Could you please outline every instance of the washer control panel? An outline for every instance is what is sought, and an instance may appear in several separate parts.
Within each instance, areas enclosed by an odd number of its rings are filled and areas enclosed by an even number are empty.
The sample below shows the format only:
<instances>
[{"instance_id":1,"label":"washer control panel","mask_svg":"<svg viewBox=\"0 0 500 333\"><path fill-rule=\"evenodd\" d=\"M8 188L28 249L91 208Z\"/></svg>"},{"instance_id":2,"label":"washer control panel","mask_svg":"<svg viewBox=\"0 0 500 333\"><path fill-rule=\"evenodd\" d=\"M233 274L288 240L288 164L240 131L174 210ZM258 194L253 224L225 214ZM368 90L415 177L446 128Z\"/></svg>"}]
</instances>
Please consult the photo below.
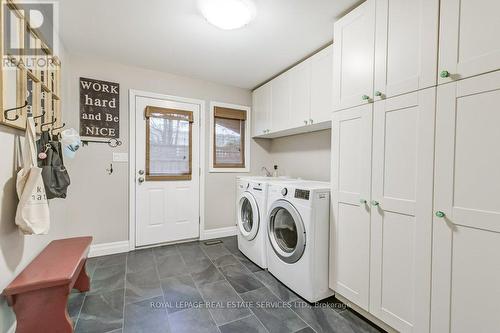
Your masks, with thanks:
<instances>
[{"instance_id":1,"label":"washer control panel","mask_svg":"<svg viewBox=\"0 0 500 333\"><path fill-rule=\"evenodd\" d=\"M309 200L310 196L310 191L308 190L296 189L295 191L295 195L294 197L298 199Z\"/></svg>"}]
</instances>

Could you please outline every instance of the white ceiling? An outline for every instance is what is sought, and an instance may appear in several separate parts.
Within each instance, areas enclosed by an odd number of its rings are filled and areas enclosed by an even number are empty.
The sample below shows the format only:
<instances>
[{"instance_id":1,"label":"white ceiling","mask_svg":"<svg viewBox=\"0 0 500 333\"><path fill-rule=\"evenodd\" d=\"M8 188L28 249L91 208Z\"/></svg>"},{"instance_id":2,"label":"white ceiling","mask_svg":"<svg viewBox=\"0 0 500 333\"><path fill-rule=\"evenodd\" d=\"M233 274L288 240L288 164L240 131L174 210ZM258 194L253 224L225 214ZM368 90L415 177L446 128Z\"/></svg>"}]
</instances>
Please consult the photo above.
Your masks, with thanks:
<instances>
[{"instance_id":1,"label":"white ceiling","mask_svg":"<svg viewBox=\"0 0 500 333\"><path fill-rule=\"evenodd\" d=\"M196 0L60 0L60 29L62 40L68 52L98 57L120 63L202 79L243 88L253 88L332 40L333 22L360 0L255 0L257 11L256 19L247 26L238 30L226 31L214 27L203 18L197 9Z\"/></svg>"}]
</instances>

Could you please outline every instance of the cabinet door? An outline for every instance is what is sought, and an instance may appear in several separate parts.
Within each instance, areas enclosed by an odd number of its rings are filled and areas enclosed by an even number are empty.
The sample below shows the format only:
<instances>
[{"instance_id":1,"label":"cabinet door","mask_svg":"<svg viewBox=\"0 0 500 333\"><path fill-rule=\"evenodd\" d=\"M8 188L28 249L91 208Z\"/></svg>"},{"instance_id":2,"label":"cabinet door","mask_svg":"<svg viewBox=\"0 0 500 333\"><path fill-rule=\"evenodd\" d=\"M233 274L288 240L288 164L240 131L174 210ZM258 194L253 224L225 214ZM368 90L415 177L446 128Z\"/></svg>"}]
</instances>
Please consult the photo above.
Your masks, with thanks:
<instances>
[{"instance_id":1,"label":"cabinet door","mask_svg":"<svg viewBox=\"0 0 500 333\"><path fill-rule=\"evenodd\" d=\"M376 0L376 31L375 62L375 100L379 100L384 97L389 97L414 91L436 85L437 71L437 49L439 17L439 0Z\"/></svg>"},{"instance_id":2,"label":"cabinet door","mask_svg":"<svg viewBox=\"0 0 500 333\"><path fill-rule=\"evenodd\" d=\"M435 211L433 230L432 308L431 332L437 333L448 332L458 333L473 332L498 332L500 325L499 307L500 291L500 150L498 146L500 139L500 111L499 107L500 93L500 71L438 87L436 127L435 198Z\"/></svg>"},{"instance_id":3,"label":"cabinet door","mask_svg":"<svg viewBox=\"0 0 500 333\"><path fill-rule=\"evenodd\" d=\"M334 114L332 125L332 209L333 215L330 231L330 270L329 287L367 311L369 299L370 231L370 215L368 203L370 199L372 105L370 104L339 112Z\"/></svg>"},{"instance_id":4,"label":"cabinet door","mask_svg":"<svg viewBox=\"0 0 500 333\"><path fill-rule=\"evenodd\" d=\"M257 89L253 93L253 113L252 117L254 120L253 132L253 136L260 136L265 134L271 128L270 123L271 96L271 86L269 83Z\"/></svg>"},{"instance_id":5,"label":"cabinet door","mask_svg":"<svg viewBox=\"0 0 500 333\"><path fill-rule=\"evenodd\" d=\"M281 130L288 129L290 125L291 101L291 87L290 72L286 72L272 81L271 80L272 90L271 124L273 124L272 131L277 131Z\"/></svg>"},{"instance_id":6,"label":"cabinet door","mask_svg":"<svg viewBox=\"0 0 500 333\"><path fill-rule=\"evenodd\" d=\"M308 125L310 117L311 85L311 64L309 60L306 60L290 70L291 98L291 102L290 127L298 127Z\"/></svg>"},{"instance_id":7,"label":"cabinet door","mask_svg":"<svg viewBox=\"0 0 500 333\"><path fill-rule=\"evenodd\" d=\"M375 24L375 0L368 0L362 4L335 23L334 28L333 82L334 90L334 110L346 109L355 106L369 103L372 97L374 69L374 46Z\"/></svg>"},{"instance_id":8,"label":"cabinet door","mask_svg":"<svg viewBox=\"0 0 500 333\"><path fill-rule=\"evenodd\" d=\"M428 332L430 316L430 285L431 267L433 168L434 146L435 87L374 103L371 223L372 231L371 255L370 312L400 332Z\"/></svg>"},{"instance_id":9,"label":"cabinet door","mask_svg":"<svg viewBox=\"0 0 500 333\"><path fill-rule=\"evenodd\" d=\"M439 51L439 72L447 71L451 74L447 77L439 77L439 83L451 82L451 80L464 78L500 69L500 39L498 35L500 28L500 20L498 16L500 9L500 1L496 0L441 0Z\"/></svg>"},{"instance_id":10,"label":"cabinet door","mask_svg":"<svg viewBox=\"0 0 500 333\"><path fill-rule=\"evenodd\" d=\"M311 94L310 102L311 118L313 123L317 123L327 121L331 121L331 114L333 111L333 84L332 86L333 74L333 46L330 46L311 57L311 88L310 86Z\"/></svg>"}]
</instances>

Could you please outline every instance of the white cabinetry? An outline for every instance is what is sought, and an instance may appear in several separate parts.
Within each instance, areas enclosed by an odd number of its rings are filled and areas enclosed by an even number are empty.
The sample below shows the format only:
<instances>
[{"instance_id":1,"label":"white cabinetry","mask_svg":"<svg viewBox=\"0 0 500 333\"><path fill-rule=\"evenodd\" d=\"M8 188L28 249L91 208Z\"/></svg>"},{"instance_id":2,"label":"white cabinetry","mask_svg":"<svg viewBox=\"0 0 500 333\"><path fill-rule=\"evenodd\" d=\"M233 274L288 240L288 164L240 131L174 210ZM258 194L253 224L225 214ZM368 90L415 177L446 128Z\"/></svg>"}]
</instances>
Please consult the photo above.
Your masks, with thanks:
<instances>
[{"instance_id":1,"label":"white cabinetry","mask_svg":"<svg viewBox=\"0 0 500 333\"><path fill-rule=\"evenodd\" d=\"M271 81L264 86L254 91L254 111L256 115L253 134L254 136L270 138L293 134L302 133L331 127L332 97L332 53L333 47L329 46Z\"/></svg>"},{"instance_id":2,"label":"white cabinetry","mask_svg":"<svg viewBox=\"0 0 500 333\"><path fill-rule=\"evenodd\" d=\"M334 28L333 73L333 96L334 110L338 110L345 109L359 105L368 103L372 95L373 89L374 56L375 30L375 4L374 0L368 0L362 4L335 23Z\"/></svg>"},{"instance_id":3,"label":"white cabinetry","mask_svg":"<svg viewBox=\"0 0 500 333\"><path fill-rule=\"evenodd\" d=\"M333 217L331 235L330 287L344 297L401 332L428 332L430 314L431 240L435 99L435 87L424 90L382 101L337 112L333 115L332 134L332 207Z\"/></svg>"},{"instance_id":4,"label":"white cabinetry","mask_svg":"<svg viewBox=\"0 0 500 333\"><path fill-rule=\"evenodd\" d=\"M330 230L330 288L341 294L360 307L368 311L369 303L370 223L370 214L369 209L371 178L372 105L366 105L335 113L332 122L332 154L333 158L331 182L332 186L331 195L333 218Z\"/></svg>"},{"instance_id":5,"label":"white cabinetry","mask_svg":"<svg viewBox=\"0 0 500 333\"><path fill-rule=\"evenodd\" d=\"M430 316L430 299L432 212L435 102L435 87L374 103L373 142L371 221L370 312L400 332L428 332Z\"/></svg>"},{"instance_id":6,"label":"white cabinetry","mask_svg":"<svg viewBox=\"0 0 500 333\"><path fill-rule=\"evenodd\" d=\"M500 325L499 307L500 291L499 283L500 279L500 151L498 147L500 140L500 71L491 73L438 87L436 129L435 192L435 210L433 235L432 322L431 329L432 333L449 332L457 333L468 332L498 332Z\"/></svg>"},{"instance_id":7,"label":"white cabinetry","mask_svg":"<svg viewBox=\"0 0 500 333\"><path fill-rule=\"evenodd\" d=\"M440 84L500 69L500 21L499 17L500 7L500 0L441 0L440 23L439 58Z\"/></svg>"},{"instance_id":8,"label":"white cabinetry","mask_svg":"<svg viewBox=\"0 0 500 333\"><path fill-rule=\"evenodd\" d=\"M257 89L253 93L253 113L252 118L254 119L253 128L253 136L263 135L271 131L271 118L272 88L269 83Z\"/></svg>"}]
</instances>

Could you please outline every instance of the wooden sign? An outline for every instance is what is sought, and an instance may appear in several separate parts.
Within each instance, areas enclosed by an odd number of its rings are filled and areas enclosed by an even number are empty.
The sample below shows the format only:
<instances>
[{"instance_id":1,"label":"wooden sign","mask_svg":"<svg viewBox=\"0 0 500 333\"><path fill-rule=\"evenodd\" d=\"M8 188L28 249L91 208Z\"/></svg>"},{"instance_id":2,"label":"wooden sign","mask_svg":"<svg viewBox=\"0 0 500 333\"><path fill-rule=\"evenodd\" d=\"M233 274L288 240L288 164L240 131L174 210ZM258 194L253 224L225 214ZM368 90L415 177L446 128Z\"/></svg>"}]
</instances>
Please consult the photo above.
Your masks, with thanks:
<instances>
[{"instance_id":1,"label":"wooden sign","mask_svg":"<svg viewBox=\"0 0 500 333\"><path fill-rule=\"evenodd\" d=\"M117 83L84 78L80 78L80 136L85 137L112 138L119 138L120 108L119 107L119 84Z\"/></svg>"}]
</instances>

